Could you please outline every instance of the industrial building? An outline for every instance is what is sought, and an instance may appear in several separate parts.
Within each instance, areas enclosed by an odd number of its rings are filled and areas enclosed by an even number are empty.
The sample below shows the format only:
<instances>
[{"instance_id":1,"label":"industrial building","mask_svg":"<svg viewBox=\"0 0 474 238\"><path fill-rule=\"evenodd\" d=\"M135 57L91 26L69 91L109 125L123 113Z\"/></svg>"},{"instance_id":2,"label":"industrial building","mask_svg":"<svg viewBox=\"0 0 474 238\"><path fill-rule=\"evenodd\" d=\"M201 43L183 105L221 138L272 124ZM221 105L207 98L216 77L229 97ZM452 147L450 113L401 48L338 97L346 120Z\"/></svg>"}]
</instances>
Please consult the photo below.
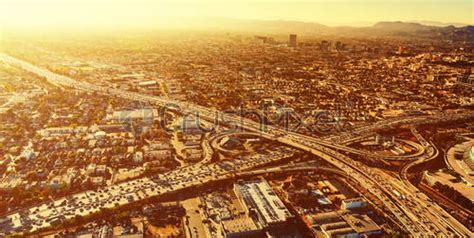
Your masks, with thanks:
<instances>
[{"instance_id":1,"label":"industrial building","mask_svg":"<svg viewBox=\"0 0 474 238\"><path fill-rule=\"evenodd\" d=\"M311 217L311 225L315 233L315 236L322 237L365 237L373 235L381 234L382 230L371 218L364 214L360 214L352 213L346 210L339 210L330 212L317 214Z\"/></svg>"},{"instance_id":2,"label":"industrial building","mask_svg":"<svg viewBox=\"0 0 474 238\"><path fill-rule=\"evenodd\" d=\"M226 238L238 238L243 237L247 238L258 237L262 237L263 233L261 229L258 228L253 220L249 217L245 216L245 217L236 218L231 220L226 220L221 222L223 232L224 232Z\"/></svg>"},{"instance_id":3,"label":"industrial building","mask_svg":"<svg viewBox=\"0 0 474 238\"><path fill-rule=\"evenodd\" d=\"M285 226L293 216L273 190L266 180L261 179L259 180L240 182L234 185L234 192L242 203L247 213L251 217L255 217L259 227L267 230L270 229Z\"/></svg>"},{"instance_id":4,"label":"industrial building","mask_svg":"<svg viewBox=\"0 0 474 238\"><path fill-rule=\"evenodd\" d=\"M342 200L341 205L341 209L345 210L349 210L354 209L365 207L367 204L367 203L364 198L359 197L357 198L355 198Z\"/></svg>"}]
</instances>

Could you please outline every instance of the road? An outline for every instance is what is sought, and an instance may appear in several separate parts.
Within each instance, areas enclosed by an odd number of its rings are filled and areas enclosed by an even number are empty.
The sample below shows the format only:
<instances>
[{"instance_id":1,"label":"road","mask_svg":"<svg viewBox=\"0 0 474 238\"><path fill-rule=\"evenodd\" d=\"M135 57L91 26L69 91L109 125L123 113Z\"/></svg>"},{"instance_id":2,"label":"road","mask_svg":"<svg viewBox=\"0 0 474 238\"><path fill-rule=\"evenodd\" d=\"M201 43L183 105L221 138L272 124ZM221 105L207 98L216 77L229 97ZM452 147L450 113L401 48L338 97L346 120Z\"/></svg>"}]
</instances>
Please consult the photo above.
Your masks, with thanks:
<instances>
[{"instance_id":1,"label":"road","mask_svg":"<svg viewBox=\"0 0 474 238\"><path fill-rule=\"evenodd\" d=\"M471 171L470 167L467 165L465 161L456 158L456 154L461 154L465 153L472 147L470 146L474 146L474 140L470 140L459 144L457 144L448 149L447 153L445 154L446 158L446 161L450 168L455 171L462 176L462 178L468 182L470 184L474 184L474 177L470 176Z\"/></svg>"},{"instance_id":2,"label":"road","mask_svg":"<svg viewBox=\"0 0 474 238\"><path fill-rule=\"evenodd\" d=\"M198 112L202 120L214 121L216 115L226 116L226 122L238 125L240 128L259 133L263 137L274 139L284 144L307 151L323 159L348 174L352 175L354 179L375 196L380 199L396 218L403 229L413 236L451 236L472 237L472 233L449 214L438 206L430 207L435 203L413 202L394 193L399 188L406 188L403 192L404 197L416 197L419 191L408 187L400 180L390 176L379 170L369 167L362 163L353 160L335 150L344 150L344 146L340 146L336 143L319 139L293 132L289 132L277 127L268 126L262 131L262 125L251 120L223 113L216 110L189 103L115 89L111 89L83 82L79 82L71 78L57 74L1 53L0 59L10 64L15 65L28 71L44 77L49 81L53 83L89 92L96 92L117 97L154 104L162 107L172 104L179 106L181 113L187 113ZM392 127L396 125L445 120L456 120L462 118L474 117L474 113L470 112L465 114L417 117L409 118L404 118L357 129L351 134L358 135L372 132L377 129ZM436 219L434 218L447 217L447 219Z\"/></svg>"},{"instance_id":3,"label":"road","mask_svg":"<svg viewBox=\"0 0 474 238\"><path fill-rule=\"evenodd\" d=\"M128 181L101 188L95 191L90 190L49 201L41 204L16 211L0 218L0 237L4 236L3 232L33 232L43 228L48 228L57 224L61 224L62 221L74 219L77 215L85 217L102 211L106 209L111 209L133 203L140 202L152 197L160 196L203 185L209 183L222 180L234 178L237 174L250 169L268 164L294 155L289 151L273 151L265 155L254 155L241 158L237 160L207 164L196 166L193 165L181 168L162 174L157 175L151 178L145 178L135 179ZM5 220L12 221L5 225Z\"/></svg>"},{"instance_id":4,"label":"road","mask_svg":"<svg viewBox=\"0 0 474 238\"><path fill-rule=\"evenodd\" d=\"M432 218L441 220L447 223L455 225L451 229L460 229L457 220L451 216L445 214L449 214L436 203L432 203L430 198L426 194L419 192L417 188L413 185L411 183L408 178L408 172L411 168L415 166L429 161L434 159L438 157L439 151L433 143L428 141L417 131L416 127L412 126L411 131L421 145L425 147L426 153L421 156L419 160L411 162L402 167L400 174L401 179L405 185L405 187L399 187L399 189L404 191L408 191L409 197L406 198L419 203L428 205L429 203L431 206L431 215ZM417 194L413 198L412 194ZM436 212L432 212L432 210L439 212Z\"/></svg>"}]
</instances>

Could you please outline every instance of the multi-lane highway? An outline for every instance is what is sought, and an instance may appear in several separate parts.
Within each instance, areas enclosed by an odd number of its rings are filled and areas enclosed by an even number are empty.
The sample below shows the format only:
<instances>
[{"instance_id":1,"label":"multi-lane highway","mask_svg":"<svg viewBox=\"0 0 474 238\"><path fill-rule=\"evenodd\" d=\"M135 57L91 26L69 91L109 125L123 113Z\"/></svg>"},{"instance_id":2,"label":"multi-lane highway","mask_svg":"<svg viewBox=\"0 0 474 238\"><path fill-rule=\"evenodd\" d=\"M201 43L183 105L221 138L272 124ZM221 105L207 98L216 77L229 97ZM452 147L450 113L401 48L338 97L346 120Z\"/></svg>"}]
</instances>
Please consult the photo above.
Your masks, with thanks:
<instances>
[{"instance_id":1,"label":"multi-lane highway","mask_svg":"<svg viewBox=\"0 0 474 238\"><path fill-rule=\"evenodd\" d=\"M184 167L162 174L149 178L140 178L102 188L96 191L85 191L71 195L17 211L0 218L0 237L3 237L8 232L18 232L25 231L32 232L58 224L66 220L74 219L77 215L86 216L100 212L106 209L116 208L127 204L139 202L152 197L161 196L168 194L195 187L212 182L233 178L240 173L249 169L265 165L293 155L293 151L287 150L285 151L272 151L264 155L250 155L236 160L223 162L204 164L197 164ZM11 221L10 224L3 224L5 220Z\"/></svg>"},{"instance_id":2,"label":"multi-lane highway","mask_svg":"<svg viewBox=\"0 0 474 238\"><path fill-rule=\"evenodd\" d=\"M420 192L415 188L409 187L403 182L381 171L370 167L362 163L353 160L336 150L347 150L346 146L340 146L332 141L326 141L292 132L273 126L266 126L266 130L262 130L262 125L251 120L232 115L225 114L215 110L189 103L115 89L111 89L78 81L68 77L57 74L1 53L0 60L22 68L45 78L52 83L85 91L102 93L107 95L149 103L159 106L165 106L172 104L179 106L181 113L199 113L200 119L213 121L217 115L224 116L226 123L231 123L249 131L258 132L261 136L275 140L287 145L307 151L323 159L341 170L347 174L351 174L358 183L382 201L386 207L398 221L400 226L413 236L452 236L471 237L472 233L449 214L434 203L415 199ZM440 120L453 120L470 117L474 117L474 112L457 115L442 115L442 117L431 116L411 118L404 118L357 129L351 135L360 135L371 132L379 128L385 128L403 124L407 124Z\"/></svg>"},{"instance_id":3,"label":"multi-lane highway","mask_svg":"<svg viewBox=\"0 0 474 238\"><path fill-rule=\"evenodd\" d=\"M402 125L412 125L414 126L424 124L433 124L443 122L448 122L453 121L459 119L464 119L473 118L474 114L470 112L468 113L457 113L448 112L439 114L432 115L412 116L410 117L406 116L388 119L372 124L363 126L344 132L333 135L326 136L324 139L339 144L347 144L373 135L376 131L386 129L395 128Z\"/></svg>"}]
</instances>

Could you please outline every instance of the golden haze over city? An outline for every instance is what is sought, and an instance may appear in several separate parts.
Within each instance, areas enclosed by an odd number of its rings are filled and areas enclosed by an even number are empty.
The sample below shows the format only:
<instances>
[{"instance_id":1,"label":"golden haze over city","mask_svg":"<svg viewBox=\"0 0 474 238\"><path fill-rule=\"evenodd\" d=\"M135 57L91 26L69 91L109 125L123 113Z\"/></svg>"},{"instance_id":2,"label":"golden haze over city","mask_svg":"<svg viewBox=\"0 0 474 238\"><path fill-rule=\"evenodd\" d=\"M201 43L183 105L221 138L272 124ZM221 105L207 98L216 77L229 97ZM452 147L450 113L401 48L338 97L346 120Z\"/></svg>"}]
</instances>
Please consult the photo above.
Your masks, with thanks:
<instances>
[{"instance_id":1,"label":"golden haze over city","mask_svg":"<svg viewBox=\"0 0 474 238\"><path fill-rule=\"evenodd\" d=\"M132 238L165 237L205 238L278 237L306 238L361 237L474 237L474 5L472 0L92 0L0 0L0 237Z\"/></svg>"}]
</instances>

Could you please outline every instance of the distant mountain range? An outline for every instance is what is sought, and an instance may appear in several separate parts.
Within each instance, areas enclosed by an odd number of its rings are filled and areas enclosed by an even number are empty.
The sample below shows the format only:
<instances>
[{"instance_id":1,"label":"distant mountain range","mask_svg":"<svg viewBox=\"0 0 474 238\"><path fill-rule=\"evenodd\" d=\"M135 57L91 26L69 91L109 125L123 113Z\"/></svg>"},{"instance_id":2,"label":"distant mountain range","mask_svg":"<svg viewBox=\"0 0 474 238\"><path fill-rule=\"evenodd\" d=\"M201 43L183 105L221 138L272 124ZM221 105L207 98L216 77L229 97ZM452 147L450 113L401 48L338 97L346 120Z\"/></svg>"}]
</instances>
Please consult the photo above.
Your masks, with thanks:
<instances>
[{"instance_id":1,"label":"distant mountain range","mask_svg":"<svg viewBox=\"0 0 474 238\"><path fill-rule=\"evenodd\" d=\"M126 30L134 30L138 31L147 30L167 30L201 31L210 32L208 31L235 33L245 35L264 35L282 39L290 34L298 34L301 38L318 37L325 38L336 37L359 38L378 38L382 37L432 39L439 39L460 42L474 43L474 25L453 24L449 24L437 22L412 22L390 21L379 22L371 26L329 26L317 23L310 22L279 20L257 20L243 19L221 18L205 18L199 17L177 18L159 17L153 20L153 24L145 24L137 26L133 25L125 27ZM0 32L15 34L23 34L23 30L27 34L32 34L29 29L4 28ZM110 31L115 32L120 32L123 28L101 28L100 26L95 29L86 31L89 33L94 30L102 33ZM49 35L45 33L50 29L53 33L55 28L46 28L42 29L41 34ZM74 31L74 28L60 29L64 31Z\"/></svg>"},{"instance_id":2,"label":"distant mountain range","mask_svg":"<svg viewBox=\"0 0 474 238\"><path fill-rule=\"evenodd\" d=\"M201 18L197 19L185 19L174 25L177 27L186 27L194 29L210 29L218 31L236 31L244 33L281 34L285 34L294 33L304 35L319 36L325 36L329 35L351 37L364 37L368 36L379 37L385 36L400 37L423 37L450 38L464 40L474 40L474 26L470 25L455 24L455 26L437 22L424 22L425 24L417 22L380 22L368 27L352 27L346 26L332 27L316 23L310 22L275 20L250 20L238 19L216 18Z\"/></svg>"},{"instance_id":3,"label":"distant mountain range","mask_svg":"<svg viewBox=\"0 0 474 238\"><path fill-rule=\"evenodd\" d=\"M468 26L470 24L458 23L447 23L435 21L409 21L412 23L418 23L423 25L432 26L445 27L449 26L460 27Z\"/></svg>"},{"instance_id":4,"label":"distant mountain range","mask_svg":"<svg viewBox=\"0 0 474 238\"><path fill-rule=\"evenodd\" d=\"M452 25L446 26L440 26L426 25L418 23L394 22L379 22L373 26L365 29L370 32L376 34L385 34L389 36L414 37L424 37L428 38L435 37L439 39L466 40L470 41L474 41L474 26L470 26L472 25L457 27Z\"/></svg>"}]
</instances>

